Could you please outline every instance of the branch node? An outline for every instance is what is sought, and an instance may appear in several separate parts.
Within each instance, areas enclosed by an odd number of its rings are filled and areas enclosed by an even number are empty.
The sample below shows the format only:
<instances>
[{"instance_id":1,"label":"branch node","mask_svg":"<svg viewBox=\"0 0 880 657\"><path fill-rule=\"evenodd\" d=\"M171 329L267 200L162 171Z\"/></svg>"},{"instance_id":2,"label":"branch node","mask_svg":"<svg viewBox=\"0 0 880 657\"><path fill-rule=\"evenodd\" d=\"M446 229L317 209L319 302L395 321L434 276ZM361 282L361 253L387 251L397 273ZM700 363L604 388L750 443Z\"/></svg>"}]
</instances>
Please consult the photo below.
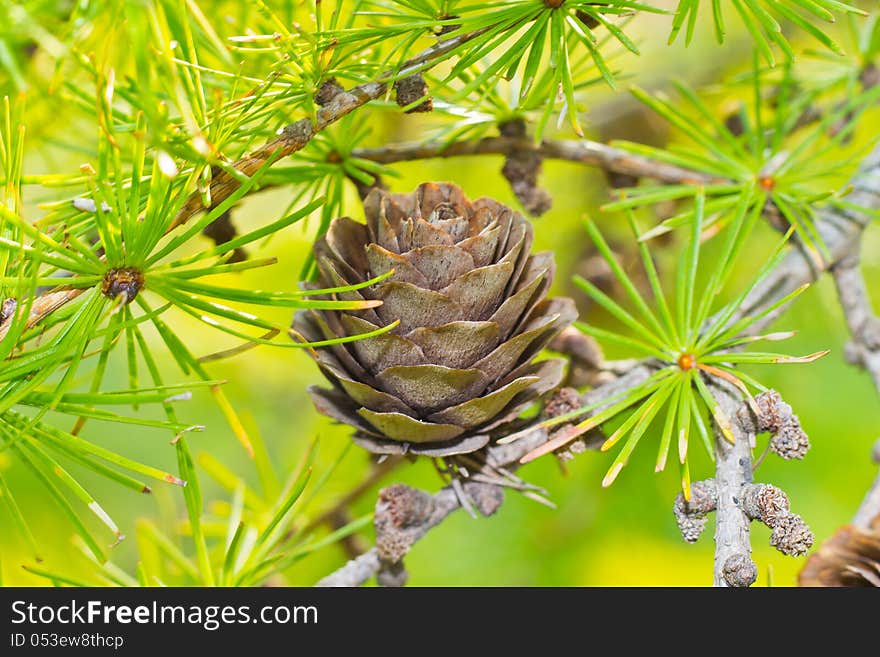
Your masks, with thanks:
<instances>
[{"instance_id":1,"label":"branch node","mask_svg":"<svg viewBox=\"0 0 880 657\"><path fill-rule=\"evenodd\" d=\"M728 557L725 561L722 568L722 575L727 585L731 587L748 587L756 581L757 577L757 566L751 559L748 554L742 553L737 553Z\"/></svg>"},{"instance_id":2,"label":"branch node","mask_svg":"<svg viewBox=\"0 0 880 657\"><path fill-rule=\"evenodd\" d=\"M814 534L810 528L798 514L788 514L780 519L773 529L770 542L772 546L782 553L789 556L801 556L807 554L814 542Z\"/></svg>"},{"instance_id":3,"label":"branch node","mask_svg":"<svg viewBox=\"0 0 880 657\"><path fill-rule=\"evenodd\" d=\"M402 484L395 484L380 491L375 510L376 546L380 560L384 562L396 563L404 557L417 538L411 530L426 522L433 511L435 505L432 496L424 492Z\"/></svg>"},{"instance_id":4,"label":"branch node","mask_svg":"<svg viewBox=\"0 0 880 657\"><path fill-rule=\"evenodd\" d=\"M770 544L785 555L796 556L805 554L813 544L814 538L812 531L799 515L791 513L789 497L780 489L770 484L748 484L743 487L738 503L749 518L760 521L772 529Z\"/></svg>"},{"instance_id":5,"label":"branch node","mask_svg":"<svg viewBox=\"0 0 880 657\"><path fill-rule=\"evenodd\" d=\"M304 118L283 127L282 135L286 141L298 144L304 144L310 140L314 133L314 127L310 119Z\"/></svg>"},{"instance_id":6,"label":"branch node","mask_svg":"<svg viewBox=\"0 0 880 657\"><path fill-rule=\"evenodd\" d=\"M547 212L552 206L552 199L547 191L538 186L538 178L541 172L543 157L538 149L525 140L526 134L525 122L521 119L514 119L499 124L499 130L504 137L522 139L526 145L512 148L505 159L501 172L510 185L512 190L529 215L537 217Z\"/></svg>"},{"instance_id":7,"label":"branch node","mask_svg":"<svg viewBox=\"0 0 880 657\"><path fill-rule=\"evenodd\" d=\"M317 104L322 107L327 105L339 94L345 91L343 87L338 83L335 77L330 77L323 82L315 94L314 99Z\"/></svg>"},{"instance_id":8,"label":"branch node","mask_svg":"<svg viewBox=\"0 0 880 657\"><path fill-rule=\"evenodd\" d=\"M759 520L770 527L774 527L780 518L789 514L790 502L786 494L780 489L775 486L767 484L748 484L743 487L738 503L745 513L753 520Z\"/></svg>"},{"instance_id":9,"label":"branch node","mask_svg":"<svg viewBox=\"0 0 880 657\"><path fill-rule=\"evenodd\" d=\"M433 500L429 494L402 484L395 484L380 490L377 506L377 514L389 520L393 528L402 529L424 522L433 510Z\"/></svg>"},{"instance_id":10,"label":"branch node","mask_svg":"<svg viewBox=\"0 0 880 657\"><path fill-rule=\"evenodd\" d=\"M716 510L717 504L717 488L713 478L701 481L693 482L690 489L691 493L690 500L685 500L683 494L679 493L676 497L673 510L676 522L684 540L688 543L695 543L705 529L709 513Z\"/></svg>"},{"instance_id":11,"label":"branch node","mask_svg":"<svg viewBox=\"0 0 880 657\"><path fill-rule=\"evenodd\" d=\"M545 406L545 413L548 418L553 418L561 416L574 411L581 407L581 400L578 391L572 387L563 387L554 392L549 399Z\"/></svg>"},{"instance_id":12,"label":"branch node","mask_svg":"<svg viewBox=\"0 0 880 657\"><path fill-rule=\"evenodd\" d=\"M810 447L809 439L798 423L785 426L780 431L771 438L770 447L772 451L785 460L798 459L803 459Z\"/></svg>"},{"instance_id":13,"label":"branch node","mask_svg":"<svg viewBox=\"0 0 880 657\"><path fill-rule=\"evenodd\" d=\"M112 299L123 298L123 303L128 304L132 302L145 285L145 280L141 271L134 268L115 268L107 271L103 279L101 287L101 291L104 296Z\"/></svg>"},{"instance_id":14,"label":"branch node","mask_svg":"<svg viewBox=\"0 0 880 657\"><path fill-rule=\"evenodd\" d=\"M747 406L742 406L738 412L738 418L742 425L755 433L768 432L772 434L769 445L771 450L783 459L802 459L810 448L809 438L803 430L798 417L793 412L792 407L783 400L778 392L774 390L769 390L759 394L755 398L755 407L759 414L755 416L753 410Z\"/></svg>"},{"instance_id":15,"label":"branch node","mask_svg":"<svg viewBox=\"0 0 880 657\"><path fill-rule=\"evenodd\" d=\"M464 487L468 496L475 507L482 515L487 517L493 515L499 508L503 502L503 489L499 486L476 482L465 482Z\"/></svg>"},{"instance_id":16,"label":"branch node","mask_svg":"<svg viewBox=\"0 0 880 657\"><path fill-rule=\"evenodd\" d=\"M416 541L462 503L459 498L449 487L436 496L403 484L395 484L380 490L376 505L374 522L376 534L376 548L380 562L392 564L401 561ZM497 486L477 482L467 481L460 487L470 503L482 514L488 516L496 512L503 500L503 491Z\"/></svg>"},{"instance_id":17,"label":"branch node","mask_svg":"<svg viewBox=\"0 0 880 657\"><path fill-rule=\"evenodd\" d=\"M547 418L556 418L581 408L581 400L578 391L571 387L563 387L555 391L544 407L544 412ZM554 452L556 456L563 463L574 459L576 455L583 453L588 449L583 437L579 437ZM562 425L561 431L569 431L572 424Z\"/></svg>"},{"instance_id":18,"label":"branch node","mask_svg":"<svg viewBox=\"0 0 880 657\"><path fill-rule=\"evenodd\" d=\"M408 580L408 573L402 561L392 562L381 561L381 566L376 576L377 584L384 587L401 587L405 586Z\"/></svg>"},{"instance_id":19,"label":"branch node","mask_svg":"<svg viewBox=\"0 0 880 657\"><path fill-rule=\"evenodd\" d=\"M406 113L416 113L431 112L433 109L433 100L428 94L429 88L423 77L419 72L415 74L402 78L394 82L394 87L396 94L396 102L399 106L404 107L408 106L422 98L426 99L420 104L406 110Z\"/></svg>"}]
</instances>

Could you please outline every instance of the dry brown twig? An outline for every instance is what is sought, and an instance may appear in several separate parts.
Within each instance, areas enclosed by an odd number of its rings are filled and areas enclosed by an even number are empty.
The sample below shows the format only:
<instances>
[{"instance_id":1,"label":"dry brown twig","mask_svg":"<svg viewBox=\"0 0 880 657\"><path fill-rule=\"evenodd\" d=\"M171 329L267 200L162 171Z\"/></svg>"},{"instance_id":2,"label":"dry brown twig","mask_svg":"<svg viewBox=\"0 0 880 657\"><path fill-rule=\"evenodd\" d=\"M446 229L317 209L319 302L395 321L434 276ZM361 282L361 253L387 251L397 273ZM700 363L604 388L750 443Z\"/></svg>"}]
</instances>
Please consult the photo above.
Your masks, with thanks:
<instances>
[{"instance_id":1,"label":"dry brown twig","mask_svg":"<svg viewBox=\"0 0 880 657\"><path fill-rule=\"evenodd\" d=\"M578 140L544 140L537 146L528 136L498 136L472 141L453 142L449 144L437 143L419 143L357 149L353 152L354 156L385 164L426 159L481 155L501 155L508 156L520 152L531 152L545 159L553 159L594 166L616 173L629 175L639 178L648 178L672 184L706 184L719 181L704 174L636 155L610 145L584 139Z\"/></svg>"},{"instance_id":2,"label":"dry brown twig","mask_svg":"<svg viewBox=\"0 0 880 657\"><path fill-rule=\"evenodd\" d=\"M271 160L275 161L299 151L307 145L314 135L358 108L385 95L389 82L407 77L426 69L430 63L487 31L491 27L487 27L439 41L403 64L399 68L383 72L376 80L359 85L347 90L335 89L336 93L331 98L323 100L314 123L310 119L305 118L285 127L275 139L235 162L233 166L239 173L250 176ZM222 171L212 178L210 186L210 197L213 205L217 205L230 196L239 186L238 180L227 172ZM196 192L191 195L169 226L169 230L185 223L204 208L201 194Z\"/></svg>"}]
</instances>

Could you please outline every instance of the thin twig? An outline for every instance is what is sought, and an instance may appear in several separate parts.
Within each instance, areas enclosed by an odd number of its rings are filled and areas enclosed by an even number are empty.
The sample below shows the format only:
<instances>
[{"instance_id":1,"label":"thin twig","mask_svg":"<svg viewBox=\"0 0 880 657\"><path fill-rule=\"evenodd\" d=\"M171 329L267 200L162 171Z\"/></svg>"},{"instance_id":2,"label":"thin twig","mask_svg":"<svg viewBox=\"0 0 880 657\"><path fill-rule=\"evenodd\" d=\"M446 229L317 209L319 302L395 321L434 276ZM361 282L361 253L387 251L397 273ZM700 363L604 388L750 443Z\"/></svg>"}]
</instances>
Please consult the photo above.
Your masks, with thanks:
<instances>
[{"instance_id":1,"label":"thin twig","mask_svg":"<svg viewBox=\"0 0 880 657\"><path fill-rule=\"evenodd\" d=\"M533 151L543 158L555 159L595 166L612 172L653 179L670 184L709 184L718 180L704 174L634 154L612 146L588 140L545 140L537 145L526 137L505 137L501 136L463 142L391 145L386 147L355 149L353 156L384 164L425 159L494 154L507 156L521 151Z\"/></svg>"},{"instance_id":2,"label":"thin twig","mask_svg":"<svg viewBox=\"0 0 880 657\"><path fill-rule=\"evenodd\" d=\"M36 297L31 305L28 316L26 328L31 328L75 298L90 288L69 288L52 290ZM14 321L13 317L8 317L0 323L0 340L4 339Z\"/></svg>"},{"instance_id":3,"label":"thin twig","mask_svg":"<svg viewBox=\"0 0 880 657\"><path fill-rule=\"evenodd\" d=\"M834 264L831 270L837 288L838 296L852 339L847 351L848 358L855 364L863 367L872 377L876 390L880 395L880 321L873 311L864 278L861 271L858 250L860 244L855 247L854 251Z\"/></svg>"},{"instance_id":4,"label":"thin twig","mask_svg":"<svg viewBox=\"0 0 880 657\"><path fill-rule=\"evenodd\" d=\"M346 565L319 581L315 586L319 587L356 587L366 582L374 576L381 566L376 548L373 548L358 557L349 561Z\"/></svg>"},{"instance_id":5,"label":"thin twig","mask_svg":"<svg viewBox=\"0 0 880 657\"><path fill-rule=\"evenodd\" d=\"M385 95L388 82L428 68L434 62L455 49L489 30L489 26L475 31L442 40L418 54L398 68L384 72L377 79L338 93L318 110L315 124L309 119L302 119L284 128L279 135L260 148L235 162L233 166L239 173L250 176L270 161L277 161L304 148L316 134L358 108ZM237 178L221 170L217 175L213 176L210 185L211 204L215 206L230 196L240 185ZM204 209L201 192L193 192L169 225L169 230L187 222L191 217Z\"/></svg>"}]
</instances>

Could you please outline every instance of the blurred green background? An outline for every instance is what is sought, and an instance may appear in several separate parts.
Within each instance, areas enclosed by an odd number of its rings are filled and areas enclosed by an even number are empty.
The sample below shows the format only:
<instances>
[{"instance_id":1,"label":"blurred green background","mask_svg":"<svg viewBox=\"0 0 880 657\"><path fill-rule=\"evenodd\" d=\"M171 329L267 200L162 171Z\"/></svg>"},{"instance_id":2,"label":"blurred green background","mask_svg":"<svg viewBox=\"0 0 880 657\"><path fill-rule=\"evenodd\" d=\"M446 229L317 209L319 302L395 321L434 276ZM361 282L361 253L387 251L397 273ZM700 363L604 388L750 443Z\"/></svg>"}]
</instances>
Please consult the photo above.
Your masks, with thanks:
<instances>
[{"instance_id":1,"label":"blurred green background","mask_svg":"<svg viewBox=\"0 0 880 657\"><path fill-rule=\"evenodd\" d=\"M650 433L616 483L607 490L599 485L612 455L588 452L569 463L564 474L554 459L545 458L520 470L522 477L545 488L559 508L552 510L511 492L495 517L475 519L459 511L417 544L406 560L412 585L708 585L712 570L712 523L697 545L683 544L670 511L678 486L676 468L655 475ZM831 282L824 279L800 297L776 328L799 331L784 347L789 353L804 354L828 348L832 353L814 364L755 368L753 372L763 383L780 391L799 415L814 446L803 462L784 462L771 454L758 469L756 479L780 485L791 497L793 510L804 517L821 541L852 516L877 469L868 456L880 424L880 403L867 375L844 362L842 349L848 337ZM228 381L225 391L250 428L262 433L279 472L291 470L311 439L319 437L318 475L346 448L348 431L313 412L305 387L322 380L309 357L300 350L260 348L210 366L211 375ZM734 33L723 47L699 36L690 48L664 46L668 17L646 17L634 23L645 54L617 62L633 75L616 93L603 88L591 93L584 123L592 138L667 139L663 123L639 110L624 88L631 80L656 89L675 76L697 85L714 83L749 59L749 43ZM546 162L541 181L554 198L553 209L535 222L537 248L555 250L558 267L556 293L577 294L567 280L591 255L581 219L591 215L612 235L624 236L616 217L600 215L597 208L608 196L603 172L568 163ZM29 97L27 173L72 172L89 157L75 147L94 143L94 128L51 98ZM89 580L94 567L71 546L72 533L29 472L0 452L0 465L37 534L47 568ZM473 199L486 194L515 207L517 202L500 173L500 156L416 162L397 167L402 177L387 180L393 191L412 191L421 181L454 181ZM257 478L252 464L239 446L207 391L196 390L192 401L179 407L181 418L207 427L189 438L194 453L209 452L249 482ZM129 535L138 518L149 517L167 528L184 514L179 490L157 486L152 496L140 496L76 470ZM314 224L293 226L264 245L259 254L278 256L278 265L248 273L245 284L256 288L293 289L313 236ZM167 435L157 431L93 422L86 428L92 440L173 472L177 464ZM752 537L760 584L792 585L804 560L785 557L769 547L769 530L755 523ZM372 128L372 144L419 139L439 119L386 112L363 113ZM368 454L354 447L311 507L309 515L315 516L364 479L369 471ZM5 584L41 585L47 582L20 569L29 558L23 543L11 532L6 510L0 507L0 553ZM276 189L254 195L236 208L232 219L242 227L261 224L280 215L292 196L290 190ZM397 481L434 491L442 484L430 463L419 462L399 467L355 504L352 518L370 512L378 488ZM285 574L291 584L310 585L343 563L347 556L335 545L305 559ZM224 336L175 315L172 326L198 355L231 346ZM880 295L880 232L873 226L863 243L865 275L875 299ZM740 263L738 282L748 281L772 243L772 232L755 235L756 245ZM135 542L127 539L111 551L113 561L131 573L138 557ZM658 263L666 280L675 272L679 248L673 239L662 252ZM38 203L49 198L44 190L26 189L29 219L39 217ZM711 463L697 450L691 473L695 480L711 476ZM585 321L609 324L609 320L579 297ZM205 477L205 500L228 498ZM109 384L127 386L119 358ZM348 203L351 215L362 218L353 188ZM735 90L718 95L722 104L738 94ZM278 321L287 322L284 310L275 309Z\"/></svg>"}]
</instances>

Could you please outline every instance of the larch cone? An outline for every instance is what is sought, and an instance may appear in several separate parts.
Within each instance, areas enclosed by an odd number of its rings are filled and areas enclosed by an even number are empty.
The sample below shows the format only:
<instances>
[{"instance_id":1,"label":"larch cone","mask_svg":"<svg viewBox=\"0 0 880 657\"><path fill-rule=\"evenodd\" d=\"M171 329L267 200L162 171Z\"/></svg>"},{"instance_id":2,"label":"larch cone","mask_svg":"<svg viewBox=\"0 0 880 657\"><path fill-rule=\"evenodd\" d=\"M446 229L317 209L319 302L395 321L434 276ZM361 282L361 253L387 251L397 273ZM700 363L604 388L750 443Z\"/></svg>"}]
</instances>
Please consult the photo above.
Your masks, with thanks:
<instances>
[{"instance_id":1,"label":"larch cone","mask_svg":"<svg viewBox=\"0 0 880 657\"><path fill-rule=\"evenodd\" d=\"M334 220L314 247L320 287L350 286L395 270L390 278L354 292L338 293L334 298L383 300L381 306L358 311L308 310L297 313L293 328L310 342L371 332L399 321L394 329L379 336L312 350L313 357L333 388L313 387L309 391L319 412L355 428L354 440L363 447L378 454L419 453L438 457L477 451L504 432L523 410L562 381L564 359L534 360L541 350L577 317L574 302L567 298L546 298L554 273L554 258L550 252L531 253L533 225L519 213L487 197L470 202L456 185L425 183L412 194L394 194L374 189L364 201L366 224L344 217Z\"/></svg>"}]
</instances>

